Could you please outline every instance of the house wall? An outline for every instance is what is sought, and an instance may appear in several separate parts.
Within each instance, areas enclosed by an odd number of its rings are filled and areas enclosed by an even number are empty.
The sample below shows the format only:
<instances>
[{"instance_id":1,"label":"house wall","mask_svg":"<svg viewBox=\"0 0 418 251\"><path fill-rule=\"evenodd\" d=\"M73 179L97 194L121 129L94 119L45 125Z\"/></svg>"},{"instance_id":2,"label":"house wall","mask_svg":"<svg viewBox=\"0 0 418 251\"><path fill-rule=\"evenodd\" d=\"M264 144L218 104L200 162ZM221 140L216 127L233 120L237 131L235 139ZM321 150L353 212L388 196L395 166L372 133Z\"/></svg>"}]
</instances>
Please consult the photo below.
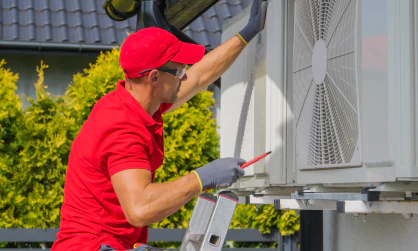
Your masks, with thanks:
<instances>
[{"instance_id":1,"label":"house wall","mask_svg":"<svg viewBox=\"0 0 418 251\"><path fill-rule=\"evenodd\" d=\"M335 220L335 225L334 242L330 241L324 240L324 251L383 251L409 251L418 249L418 218L416 215L412 218L408 220L400 214L370 214L366 216L364 223L362 215L356 217L351 214L337 214ZM331 244L331 246L326 247L325 244Z\"/></svg>"},{"instance_id":2,"label":"house wall","mask_svg":"<svg viewBox=\"0 0 418 251\"><path fill-rule=\"evenodd\" d=\"M36 97L34 84L38 78L36 70L36 67L40 65L41 60L43 60L45 64L49 65L49 69L45 69L45 79L44 84L48 86L47 90L53 94L61 95L64 94L68 86L72 81L73 75L82 71L89 66L89 63L94 63L97 57L96 55L53 55L23 54L7 54L3 55L0 55L0 60L5 59L6 63L5 68L9 68L13 72L19 74L19 79L17 83L17 93L23 101L23 106L27 106L28 102L24 99L23 95L26 95L30 97Z\"/></svg>"}]
</instances>

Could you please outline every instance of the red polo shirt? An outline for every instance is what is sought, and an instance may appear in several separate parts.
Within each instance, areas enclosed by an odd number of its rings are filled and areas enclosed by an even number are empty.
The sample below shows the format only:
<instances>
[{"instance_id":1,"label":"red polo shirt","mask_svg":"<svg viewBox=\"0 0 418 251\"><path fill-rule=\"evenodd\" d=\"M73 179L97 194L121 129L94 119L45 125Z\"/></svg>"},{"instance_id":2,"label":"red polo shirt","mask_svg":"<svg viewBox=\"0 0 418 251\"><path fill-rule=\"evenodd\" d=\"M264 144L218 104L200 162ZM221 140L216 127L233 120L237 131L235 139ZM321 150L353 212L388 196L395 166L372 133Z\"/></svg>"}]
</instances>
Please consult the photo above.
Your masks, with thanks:
<instances>
[{"instance_id":1,"label":"red polo shirt","mask_svg":"<svg viewBox=\"0 0 418 251\"><path fill-rule=\"evenodd\" d=\"M116 249L131 249L136 242L147 243L147 227L141 228L136 228L130 225L126 219L112 185L110 177L114 174L123 170L136 168L151 170L153 178L155 172L163 162L163 125L162 114L170 108L171 104L162 104L157 112L151 117L124 87L125 81L120 81L117 85L117 90L106 95L97 102L87 120L72 145L64 190L64 202L61 209L60 231L57 235L58 239L53 245L52 250L99 250L100 244L107 244Z\"/></svg>"}]
</instances>

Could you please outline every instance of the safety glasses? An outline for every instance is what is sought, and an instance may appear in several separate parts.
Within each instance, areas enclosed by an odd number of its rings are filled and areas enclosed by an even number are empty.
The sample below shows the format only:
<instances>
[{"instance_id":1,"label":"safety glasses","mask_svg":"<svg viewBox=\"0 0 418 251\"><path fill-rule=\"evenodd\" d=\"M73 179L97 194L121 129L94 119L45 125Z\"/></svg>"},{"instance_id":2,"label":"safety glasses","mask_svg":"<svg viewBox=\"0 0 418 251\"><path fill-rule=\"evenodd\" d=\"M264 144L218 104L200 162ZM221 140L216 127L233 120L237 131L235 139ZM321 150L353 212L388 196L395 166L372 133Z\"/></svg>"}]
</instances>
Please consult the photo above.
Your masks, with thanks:
<instances>
[{"instance_id":1,"label":"safety glasses","mask_svg":"<svg viewBox=\"0 0 418 251\"><path fill-rule=\"evenodd\" d=\"M157 68L153 68L147 69L143 71L139 72L139 74L143 74L150 71L154 70L158 70L159 71L168 73L173 75L181 79L185 76L186 70L186 66L181 69L175 69Z\"/></svg>"}]
</instances>

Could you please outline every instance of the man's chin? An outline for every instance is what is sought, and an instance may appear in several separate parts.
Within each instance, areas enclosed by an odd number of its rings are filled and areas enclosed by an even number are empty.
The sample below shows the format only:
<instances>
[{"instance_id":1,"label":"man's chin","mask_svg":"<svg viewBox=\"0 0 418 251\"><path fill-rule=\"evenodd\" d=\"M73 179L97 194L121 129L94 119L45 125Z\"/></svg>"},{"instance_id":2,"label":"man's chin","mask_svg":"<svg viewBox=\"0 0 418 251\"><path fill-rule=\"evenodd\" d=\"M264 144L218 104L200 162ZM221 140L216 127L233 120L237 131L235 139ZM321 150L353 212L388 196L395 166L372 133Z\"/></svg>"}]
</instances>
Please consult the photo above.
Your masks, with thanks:
<instances>
[{"instance_id":1,"label":"man's chin","mask_svg":"<svg viewBox=\"0 0 418 251\"><path fill-rule=\"evenodd\" d=\"M167 103L173 104L174 103L178 100L178 96L176 94L176 96L169 100Z\"/></svg>"}]
</instances>

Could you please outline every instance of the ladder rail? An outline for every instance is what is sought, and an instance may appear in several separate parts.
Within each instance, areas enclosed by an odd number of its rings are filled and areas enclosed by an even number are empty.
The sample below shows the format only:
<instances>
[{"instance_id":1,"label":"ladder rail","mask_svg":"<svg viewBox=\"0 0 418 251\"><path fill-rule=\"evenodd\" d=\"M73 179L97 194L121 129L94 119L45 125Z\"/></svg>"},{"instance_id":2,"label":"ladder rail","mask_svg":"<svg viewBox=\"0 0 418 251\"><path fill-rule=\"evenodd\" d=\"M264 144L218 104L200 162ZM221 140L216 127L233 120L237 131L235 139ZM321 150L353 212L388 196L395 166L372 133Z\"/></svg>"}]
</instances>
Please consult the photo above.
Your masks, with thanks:
<instances>
[{"instance_id":1,"label":"ladder rail","mask_svg":"<svg viewBox=\"0 0 418 251\"><path fill-rule=\"evenodd\" d=\"M228 191L223 191L219 193L218 197L212 195L208 193L204 193L199 196L183 240L180 251L218 251L222 250L226 235L238 201L238 197L235 193Z\"/></svg>"},{"instance_id":2,"label":"ladder rail","mask_svg":"<svg viewBox=\"0 0 418 251\"><path fill-rule=\"evenodd\" d=\"M196 241L196 235L203 235L205 232L213 211L215 207L217 199L216 197L208 193L202 193L198 198L190 220L189 225L183 238L182 244L179 251L199 250L202 242Z\"/></svg>"}]
</instances>

